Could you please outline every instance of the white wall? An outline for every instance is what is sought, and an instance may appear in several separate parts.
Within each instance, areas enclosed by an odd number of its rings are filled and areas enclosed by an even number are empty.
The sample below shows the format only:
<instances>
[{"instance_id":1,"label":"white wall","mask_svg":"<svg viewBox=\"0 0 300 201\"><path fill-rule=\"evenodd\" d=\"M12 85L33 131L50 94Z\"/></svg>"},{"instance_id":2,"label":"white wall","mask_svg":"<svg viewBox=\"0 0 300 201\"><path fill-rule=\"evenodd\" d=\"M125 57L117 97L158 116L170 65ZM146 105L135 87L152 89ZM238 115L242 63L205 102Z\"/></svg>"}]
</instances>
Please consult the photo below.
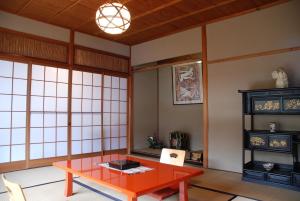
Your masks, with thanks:
<instances>
[{"instance_id":1,"label":"white wall","mask_svg":"<svg viewBox=\"0 0 300 201\"><path fill-rule=\"evenodd\" d=\"M191 54L201 52L201 27L196 28L164 37L150 41L135 45L131 47L132 54L131 61L133 66L147 63L161 60L174 57Z\"/></svg>"},{"instance_id":2,"label":"white wall","mask_svg":"<svg viewBox=\"0 0 300 201\"><path fill-rule=\"evenodd\" d=\"M70 30L68 29L41 22L27 18L1 11L0 10L0 27L1 27L17 31L35 35L48 38L66 42L69 42ZM130 56L130 47L127 45L104 39L86 34L75 32L75 44L96 49L126 56Z\"/></svg>"},{"instance_id":3,"label":"white wall","mask_svg":"<svg viewBox=\"0 0 300 201\"><path fill-rule=\"evenodd\" d=\"M239 89L274 88L274 82L271 77L271 72L279 66L285 67L289 75L291 86L300 86L300 51L273 55L212 64L208 65L208 83L209 125L209 167L212 168L232 171L241 172L242 168L242 154L241 95L236 91ZM210 60L252 53L289 47L300 46L300 28L299 24L300 14L300 1L295 0L290 2L235 18L220 22L208 25L207 29L208 41L208 59ZM300 118L298 115L297 119L280 121L283 124L293 122L293 129L300 129L299 123ZM281 125L285 128L290 128L289 126ZM266 125L259 125L260 128Z\"/></svg>"}]
</instances>

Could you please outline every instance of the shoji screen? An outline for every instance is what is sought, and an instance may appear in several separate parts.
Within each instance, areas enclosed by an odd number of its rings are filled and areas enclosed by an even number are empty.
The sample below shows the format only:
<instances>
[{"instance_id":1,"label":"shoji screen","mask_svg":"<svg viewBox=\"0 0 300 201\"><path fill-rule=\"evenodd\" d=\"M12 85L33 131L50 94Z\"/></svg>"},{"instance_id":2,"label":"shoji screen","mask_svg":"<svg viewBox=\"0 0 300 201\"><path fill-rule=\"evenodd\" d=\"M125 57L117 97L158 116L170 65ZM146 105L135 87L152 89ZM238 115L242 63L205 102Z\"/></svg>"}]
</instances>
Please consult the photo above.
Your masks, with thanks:
<instances>
[{"instance_id":1,"label":"shoji screen","mask_svg":"<svg viewBox=\"0 0 300 201\"><path fill-rule=\"evenodd\" d=\"M28 65L26 64L14 62L0 60L0 163L19 161L25 160L26 128L26 101L27 87Z\"/></svg>"},{"instance_id":2,"label":"shoji screen","mask_svg":"<svg viewBox=\"0 0 300 201\"><path fill-rule=\"evenodd\" d=\"M122 149L127 147L127 104L127 78L122 78L104 75L103 98L103 126L104 146L104 150L109 150Z\"/></svg>"},{"instance_id":3,"label":"shoji screen","mask_svg":"<svg viewBox=\"0 0 300 201\"><path fill-rule=\"evenodd\" d=\"M32 65L31 95L31 108L30 131L30 159L37 159L54 157L67 155L67 149L68 117L68 70L59 68L49 67L37 65Z\"/></svg>"},{"instance_id":4,"label":"shoji screen","mask_svg":"<svg viewBox=\"0 0 300 201\"><path fill-rule=\"evenodd\" d=\"M102 121L101 106L102 88L101 90L102 82L102 75L98 74L78 71L73 71L72 78L72 154L80 154L87 153L98 152L102 150L101 129Z\"/></svg>"}]
</instances>

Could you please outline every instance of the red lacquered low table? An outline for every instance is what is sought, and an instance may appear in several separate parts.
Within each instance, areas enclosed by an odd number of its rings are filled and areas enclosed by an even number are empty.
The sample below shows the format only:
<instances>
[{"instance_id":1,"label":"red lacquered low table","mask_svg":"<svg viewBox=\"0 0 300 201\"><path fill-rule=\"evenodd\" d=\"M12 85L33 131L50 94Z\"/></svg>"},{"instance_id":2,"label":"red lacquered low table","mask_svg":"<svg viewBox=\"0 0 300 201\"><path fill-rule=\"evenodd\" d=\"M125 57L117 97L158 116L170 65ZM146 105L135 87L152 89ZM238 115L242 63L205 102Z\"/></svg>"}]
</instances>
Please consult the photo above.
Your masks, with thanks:
<instances>
[{"instance_id":1,"label":"red lacquered low table","mask_svg":"<svg viewBox=\"0 0 300 201\"><path fill-rule=\"evenodd\" d=\"M137 201L137 197L156 191L160 189L175 185L179 185L179 201L188 201L188 180L192 177L203 174L203 170L197 168L187 167L181 167L164 164L157 162L124 155L114 154L112 155L108 155L77 159L57 162L52 164L56 167L62 169L66 172L65 196L71 196L73 193L73 174L94 182L100 185L110 188L127 195L129 201ZM142 173L134 174L129 175L120 171L110 169L99 165L100 164L116 160L129 160L138 161L143 166L153 168L153 170Z\"/></svg>"}]
</instances>

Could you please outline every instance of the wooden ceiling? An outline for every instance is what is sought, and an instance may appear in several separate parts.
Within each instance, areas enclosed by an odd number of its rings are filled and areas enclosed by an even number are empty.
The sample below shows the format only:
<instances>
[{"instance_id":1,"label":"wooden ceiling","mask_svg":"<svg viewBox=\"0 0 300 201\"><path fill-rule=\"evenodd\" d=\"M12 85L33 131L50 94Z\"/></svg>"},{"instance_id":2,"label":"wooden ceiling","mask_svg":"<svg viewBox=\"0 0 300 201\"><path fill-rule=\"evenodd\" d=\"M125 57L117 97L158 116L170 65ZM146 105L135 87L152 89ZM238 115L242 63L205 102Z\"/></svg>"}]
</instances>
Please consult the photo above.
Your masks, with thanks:
<instances>
[{"instance_id":1,"label":"wooden ceiling","mask_svg":"<svg viewBox=\"0 0 300 201\"><path fill-rule=\"evenodd\" d=\"M131 27L124 33L118 36L106 34L99 29L95 22L95 14L98 7L108 0L0 0L0 9L9 12L22 16L67 28L108 39L127 44L132 45L147 41L164 36L192 28L203 24L225 19L271 6L288 1L289 0L120 0L130 11L132 18Z\"/></svg>"}]
</instances>

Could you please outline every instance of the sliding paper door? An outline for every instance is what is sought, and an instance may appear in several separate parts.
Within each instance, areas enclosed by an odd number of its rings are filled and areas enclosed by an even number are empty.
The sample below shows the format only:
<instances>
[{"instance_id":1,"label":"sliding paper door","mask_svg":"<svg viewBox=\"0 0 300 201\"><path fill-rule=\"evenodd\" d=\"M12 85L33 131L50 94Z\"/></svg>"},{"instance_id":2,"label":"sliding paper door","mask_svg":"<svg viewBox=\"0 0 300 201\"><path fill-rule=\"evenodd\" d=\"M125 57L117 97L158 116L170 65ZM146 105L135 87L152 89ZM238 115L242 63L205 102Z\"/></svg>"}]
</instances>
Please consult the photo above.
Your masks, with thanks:
<instances>
[{"instance_id":1,"label":"sliding paper door","mask_svg":"<svg viewBox=\"0 0 300 201\"><path fill-rule=\"evenodd\" d=\"M32 65L31 95L30 136L30 159L38 159L62 156L67 156L68 139L68 135L68 70L59 68L36 65Z\"/></svg>"},{"instance_id":2,"label":"sliding paper door","mask_svg":"<svg viewBox=\"0 0 300 201\"><path fill-rule=\"evenodd\" d=\"M26 97L27 93L27 87L28 65L23 63L7 61L0 60L0 163L12 162L17 161L21 161L25 160L26 137L26 107L27 101Z\"/></svg>"}]
</instances>

